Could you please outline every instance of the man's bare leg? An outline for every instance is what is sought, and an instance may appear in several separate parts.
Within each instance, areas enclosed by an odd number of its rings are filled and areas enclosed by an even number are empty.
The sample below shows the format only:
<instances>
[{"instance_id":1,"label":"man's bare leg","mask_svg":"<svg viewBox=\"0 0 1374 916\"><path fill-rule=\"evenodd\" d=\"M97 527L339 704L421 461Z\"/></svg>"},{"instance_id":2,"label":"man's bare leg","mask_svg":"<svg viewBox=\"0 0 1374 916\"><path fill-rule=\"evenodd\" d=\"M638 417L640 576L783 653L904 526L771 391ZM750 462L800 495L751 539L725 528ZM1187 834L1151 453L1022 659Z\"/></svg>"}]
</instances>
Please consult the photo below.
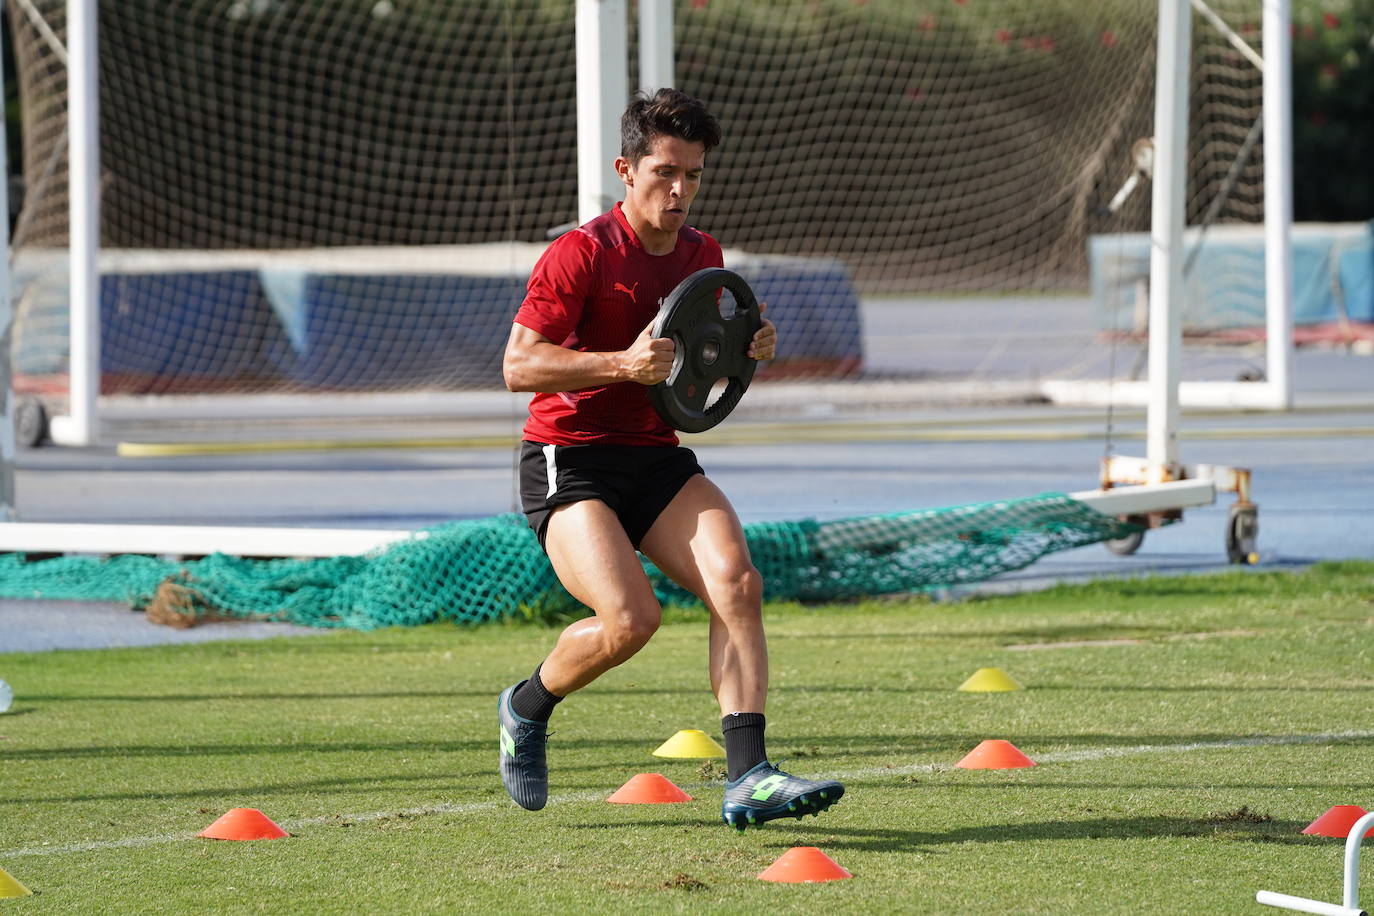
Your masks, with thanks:
<instances>
[{"instance_id":1,"label":"man's bare leg","mask_svg":"<svg viewBox=\"0 0 1374 916\"><path fill-rule=\"evenodd\" d=\"M590 500L562 506L550 515L544 544L556 572L568 591L597 615L566 627L551 654L528 680L505 690L498 700L501 734L500 772L507 791L518 804L532 811L543 807L547 799L546 743L548 714L562 697L592 682L599 675L633 656L658 628L661 610L635 551L614 513L602 501Z\"/></svg>"},{"instance_id":2,"label":"man's bare leg","mask_svg":"<svg viewBox=\"0 0 1374 916\"><path fill-rule=\"evenodd\" d=\"M768 657L761 616L762 581L752 563L738 518L720 490L704 476L693 477L656 521L640 547L662 571L703 599L710 613L710 676L722 713L722 730L726 739L728 778L722 803L722 820L737 829L782 817L799 817L828 808L844 794L844 786L833 780L807 780L784 773L767 761L764 746L764 711L768 682Z\"/></svg>"},{"instance_id":3,"label":"man's bare leg","mask_svg":"<svg viewBox=\"0 0 1374 916\"><path fill-rule=\"evenodd\" d=\"M640 546L662 571L703 600L710 614L709 668L712 687L720 705L729 779L734 780L766 761L764 706L767 692L768 660L761 616L762 581L751 561L741 526L725 495L703 475L690 479L656 521Z\"/></svg>"},{"instance_id":4,"label":"man's bare leg","mask_svg":"<svg viewBox=\"0 0 1374 916\"><path fill-rule=\"evenodd\" d=\"M550 515L545 541L547 553L561 582L576 599L590 608L596 616L573 623L562 632L553 650L540 667L540 678L551 693L562 697L589 684L603 673L629 659L644 646L659 626L661 609L635 551L614 512L600 500L588 500L562 506Z\"/></svg>"},{"instance_id":5,"label":"man's bare leg","mask_svg":"<svg viewBox=\"0 0 1374 916\"><path fill-rule=\"evenodd\" d=\"M641 544L642 551L670 578L703 600L710 613L709 662L711 684L723 715L739 712L764 713L768 683L768 656L761 615L762 579L751 562L740 522L724 494L706 476L691 477L653 525Z\"/></svg>"}]
</instances>

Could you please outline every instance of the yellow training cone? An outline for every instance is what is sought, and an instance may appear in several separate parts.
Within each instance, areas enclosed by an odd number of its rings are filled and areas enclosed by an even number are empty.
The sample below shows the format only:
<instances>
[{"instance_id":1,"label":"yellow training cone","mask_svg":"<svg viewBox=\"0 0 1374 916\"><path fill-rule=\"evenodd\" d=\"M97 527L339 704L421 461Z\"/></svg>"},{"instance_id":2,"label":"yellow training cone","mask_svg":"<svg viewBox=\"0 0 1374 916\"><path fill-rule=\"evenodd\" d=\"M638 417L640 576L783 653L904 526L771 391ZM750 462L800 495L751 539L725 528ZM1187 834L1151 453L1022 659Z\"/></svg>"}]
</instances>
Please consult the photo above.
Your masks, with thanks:
<instances>
[{"instance_id":1,"label":"yellow training cone","mask_svg":"<svg viewBox=\"0 0 1374 916\"><path fill-rule=\"evenodd\" d=\"M0 899L32 895L31 891L2 868L0 868Z\"/></svg>"},{"instance_id":2,"label":"yellow training cone","mask_svg":"<svg viewBox=\"0 0 1374 916\"><path fill-rule=\"evenodd\" d=\"M1005 692L1023 689L1022 685L998 668L992 667L979 668L957 690L968 692Z\"/></svg>"},{"instance_id":3,"label":"yellow training cone","mask_svg":"<svg viewBox=\"0 0 1374 916\"><path fill-rule=\"evenodd\" d=\"M652 752L654 756L666 758L722 758L726 756L724 749L714 740L703 731L695 729L685 729L678 732Z\"/></svg>"}]
</instances>

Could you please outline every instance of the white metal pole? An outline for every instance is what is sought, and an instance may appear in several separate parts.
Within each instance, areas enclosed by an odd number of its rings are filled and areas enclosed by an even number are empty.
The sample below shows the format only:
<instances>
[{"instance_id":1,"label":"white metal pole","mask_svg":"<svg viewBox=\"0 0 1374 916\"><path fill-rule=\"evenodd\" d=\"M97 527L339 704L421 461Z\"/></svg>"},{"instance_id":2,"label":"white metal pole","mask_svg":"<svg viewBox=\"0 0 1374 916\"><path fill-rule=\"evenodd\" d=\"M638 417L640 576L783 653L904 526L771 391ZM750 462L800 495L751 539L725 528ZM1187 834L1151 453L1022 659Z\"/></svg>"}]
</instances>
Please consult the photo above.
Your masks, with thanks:
<instances>
[{"instance_id":1,"label":"white metal pole","mask_svg":"<svg viewBox=\"0 0 1374 916\"><path fill-rule=\"evenodd\" d=\"M0 526L0 552L43 552L113 554L136 553L177 556L189 556L222 553L234 556L275 557L321 557L362 555L406 539L428 537L424 532L377 529L347 529L146 525L142 524L88 524L16 522Z\"/></svg>"},{"instance_id":2,"label":"white metal pole","mask_svg":"<svg viewBox=\"0 0 1374 916\"><path fill-rule=\"evenodd\" d=\"M656 90L675 86L674 65L674 45L672 0L639 0L639 88L651 94Z\"/></svg>"},{"instance_id":3,"label":"white metal pole","mask_svg":"<svg viewBox=\"0 0 1374 916\"><path fill-rule=\"evenodd\" d=\"M94 444L98 434L96 403L100 382L100 335L98 253L100 243L97 0L67 0L68 71L70 288L69 401L67 417L54 417L51 427L52 439L59 444L83 446Z\"/></svg>"},{"instance_id":4,"label":"white metal pole","mask_svg":"<svg viewBox=\"0 0 1374 916\"><path fill-rule=\"evenodd\" d=\"M1365 911L1359 906L1359 866L1361 845L1366 834L1374 829L1374 811L1363 815L1351 828L1347 836L1344 859L1344 881L1343 902L1339 905L1313 899L1266 891L1257 892L1256 901L1262 904L1325 916L1364 916Z\"/></svg>"},{"instance_id":5,"label":"white metal pole","mask_svg":"<svg viewBox=\"0 0 1374 916\"><path fill-rule=\"evenodd\" d=\"M1275 907L1324 916L1365 916L1364 911L1321 901L1268 891L1259 891L1256 895L1256 902Z\"/></svg>"},{"instance_id":6,"label":"white metal pole","mask_svg":"<svg viewBox=\"0 0 1374 916\"><path fill-rule=\"evenodd\" d=\"M1159 0L1155 119L1155 143L1151 231L1149 358L1147 422L1147 454L1152 484L1173 478L1178 459L1177 446L1179 367L1182 337L1180 324L1185 207L1191 16L1189 0Z\"/></svg>"},{"instance_id":7,"label":"white metal pole","mask_svg":"<svg viewBox=\"0 0 1374 916\"><path fill-rule=\"evenodd\" d=\"M1344 862L1344 885L1343 902L1345 906L1354 909L1359 909L1359 866L1361 845L1367 833L1374 829L1374 813L1366 813L1353 825L1347 837Z\"/></svg>"},{"instance_id":8,"label":"white metal pole","mask_svg":"<svg viewBox=\"0 0 1374 916\"><path fill-rule=\"evenodd\" d=\"M628 42L625 0L577 0L575 19L577 71L578 179L578 222L584 223L603 213L620 197L618 180L613 169L613 161L619 153L619 117L628 99Z\"/></svg>"},{"instance_id":9,"label":"white metal pole","mask_svg":"<svg viewBox=\"0 0 1374 916\"><path fill-rule=\"evenodd\" d=\"M1294 351L1293 332L1291 229L1293 214L1292 191L1292 105L1290 0L1263 0L1263 128L1267 358L1267 382L1272 394L1272 407L1290 410L1294 399L1291 369Z\"/></svg>"},{"instance_id":10,"label":"white metal pole","mask_svg":"<svg viewBox=\"0 0 1374 916\"><path fill-rule=\"evenodd\" d=\"M0 113L0 255L4 256L0 264L0 387L0 439L0 521L12 521L15 517L14 465L16 457L15 406L10 360L13 317L10 284L10 250L6 118ZM3 47L0 47L0 98L4 98L3 61Z\"/></svg>"}]
</instances>

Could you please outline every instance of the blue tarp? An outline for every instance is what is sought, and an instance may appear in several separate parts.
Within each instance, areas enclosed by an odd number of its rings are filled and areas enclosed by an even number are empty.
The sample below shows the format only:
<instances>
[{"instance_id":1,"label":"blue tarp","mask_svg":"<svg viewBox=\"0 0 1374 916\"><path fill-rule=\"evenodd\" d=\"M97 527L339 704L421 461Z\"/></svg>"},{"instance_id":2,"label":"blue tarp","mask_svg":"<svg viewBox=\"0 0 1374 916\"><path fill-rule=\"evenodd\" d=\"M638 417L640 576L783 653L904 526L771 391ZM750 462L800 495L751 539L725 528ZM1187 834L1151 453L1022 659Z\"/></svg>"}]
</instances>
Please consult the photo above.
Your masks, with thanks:
<instances>
[{"instance_id":1,"label":"blue tarp","mask_svg":"<svg viewBox=\"0 0 1374 916\"><path fill-rule=\"evenodd\" d=\"M1343 321L1374 322L1374 223L1296 224L1291 233L1295 325L1306 326ZM1264 326L1265 318L1264 227L1223 225L1208 228L1185 279L1185 297L1182 311L1185 330L1197 332ZM1088 244L1092 293L1098 310L1099 328L1125 331L1133 327L1137 297L1149 275L1150 243L1147 232L1092 236ZM1184 252L1191 255L1199 240L1198 229L1185 233Z\"/></svg>"},{"instance_id":2,"label":"blue tarp","mask_svg":"<svg viewBox=\"0 0 1374 916\"><path fill-rule=\"evenodd\" d=\"M268 264L259 269L183 269L170 262L166 269L107 270L101 279L102 373L118 390L213 390L236 384L264 387L286 383L299 388L372 390L499 387L502 351L528 279L524 273L356 273ZM789 363L842 375L859 367L863 354L858 296L842 264L832 260L752 257L731 266L748 281L787 343L778 364L784 371ZM63 265L56 262L45 271L17 271L14 281L26 304L16 323L18 372L38 376L65 372L67 359L66 320L68 293Z\"/></svg>"}]
</instances>

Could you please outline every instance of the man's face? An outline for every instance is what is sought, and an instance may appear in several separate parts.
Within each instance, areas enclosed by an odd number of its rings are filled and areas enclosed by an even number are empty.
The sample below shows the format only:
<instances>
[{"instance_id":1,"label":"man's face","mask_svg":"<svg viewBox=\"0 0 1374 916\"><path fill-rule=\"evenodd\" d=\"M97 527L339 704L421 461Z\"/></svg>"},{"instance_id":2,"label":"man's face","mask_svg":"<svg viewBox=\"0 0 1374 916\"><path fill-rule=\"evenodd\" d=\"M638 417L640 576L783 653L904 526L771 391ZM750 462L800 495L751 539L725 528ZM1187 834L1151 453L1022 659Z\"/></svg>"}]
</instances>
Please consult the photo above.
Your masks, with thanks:
<instances>
[{"instance_id":1,"label":"man's face","mask_svg":"<svg viewBox=\"0 0 1374 916\"><path fill-rule=\"evenodd\" d=\"M675 233L685 224L691 204L699 189L704 168L705 148L703 143L686 141L680 138L665 136L653 138L649 153L633 166L624 158L616 160L617 169L626 187L626 204L631 207L656 230Z\"/></svg>"}]
</instances>

